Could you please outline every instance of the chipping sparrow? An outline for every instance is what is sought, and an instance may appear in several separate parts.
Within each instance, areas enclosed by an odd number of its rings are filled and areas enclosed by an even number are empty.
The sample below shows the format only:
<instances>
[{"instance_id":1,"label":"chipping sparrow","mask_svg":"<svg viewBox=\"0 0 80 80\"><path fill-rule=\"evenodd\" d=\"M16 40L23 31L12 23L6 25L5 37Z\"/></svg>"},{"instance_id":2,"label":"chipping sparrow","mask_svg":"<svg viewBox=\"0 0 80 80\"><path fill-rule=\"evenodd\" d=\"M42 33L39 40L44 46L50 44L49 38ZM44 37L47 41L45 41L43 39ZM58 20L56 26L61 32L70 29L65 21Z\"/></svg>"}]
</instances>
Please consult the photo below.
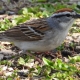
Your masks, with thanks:
<instances>
[{"instance_id":1,"label":"chipping sparrow","mask_svg":"<svg viewBox=\"0 0 80 80\"><path fill-rule=\"evenodd\" d=\"M46 18L42 18L26 22L22 24L16 26L2 33L0 33L0 41L7 41L14 42L15 45L21 49L25 51L28 50L37 51L42 52L49 51L59 46L63 41L67 35L68 32L70 27L71 27L75 19L80 18L80 14L77 13L71 9L66 8L64 9L59 10L56 12L51 16Z\"/></svg>"}]
</instances>

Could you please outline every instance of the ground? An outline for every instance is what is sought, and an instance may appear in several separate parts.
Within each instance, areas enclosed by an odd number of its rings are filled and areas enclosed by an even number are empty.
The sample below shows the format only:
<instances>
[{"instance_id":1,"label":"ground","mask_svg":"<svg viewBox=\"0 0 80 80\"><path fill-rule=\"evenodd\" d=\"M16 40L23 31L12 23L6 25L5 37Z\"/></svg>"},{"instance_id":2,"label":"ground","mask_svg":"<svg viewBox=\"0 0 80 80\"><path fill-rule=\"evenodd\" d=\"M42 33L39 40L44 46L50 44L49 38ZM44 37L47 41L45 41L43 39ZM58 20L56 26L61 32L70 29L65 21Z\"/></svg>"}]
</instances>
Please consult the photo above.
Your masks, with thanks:
<instances>
[{"instance_id":1,"label":"ground","mask_svg":"<svg viewBox=\"0 0 80 80\"><path fill-rule=\"evenodd\" d=\"M0 42L0 80L54 80L52 79L57 80L80 80L80 19L77 19L74 23L69 32L67 36L62 45L61 45L55 50L50 51L49 54L41 53L40 55L38 52L34 52L28 51L28 53L30 53L37 57L41 62L38 62L35 58L35 57L30 56L26 54L20 54L23 52L12 43L8 42ZM2 23L0 23L1 28L0 29L2 31L4 31L4 27L11 25L8 20L4 20L4 18L8 18L11 22L12 21L14 17L14 15L9 15L5 14L3 15L4 14L0 15L0 22L3 21L5 21ZM37 8L33 8L29 10L32 10L32 12L36 13ZM40 14L40 13L36 15L39 15L41 17L42 17L42 13ZM44 10L46 9L41 7L41 8L39 9ZM8 25L3 25L3 23L4 23L7 22L6 24ZM46 7L50 5L48 5L44 7L48 8ZM15 15L15 16L19 16L20 15ZM33 15L32 19L34 17ZM19 20L21 18L20 16ZM31 15L30 13L29 15ZM48 9L49 11L49 8ZM8 23L10 24L7 24Z\"/></svg>"},{"instance_id":2,"label":"ground","mask_svg":"<svg viewBox=\"0 0 80 80\"><path fill-rule=\"evenodd\" d=\"M0 53L0 60L5 62L1 62L0 68L2 69L0 72L0 76L4 76L5 77L11 75L15 70L16 68L18 71L17 73L18 77L16 78L20 78L19 80L24 77L25 79L23 80L29 80L27 79L31 77L26 77L28 76L24 74L29 74L27 73L29 69L33 67L34 69L36 64L37 65L39 64L41 67L43 64L43 60L41 64L37 61L31 57L29 57L33 59L29 59L31 60L27 63L25 63L29 65L25 66L23 64L25 62L23 61L19 64L22 64L22 65L19 65L18 60L24 58L25 58L25 55L27 58L27 55L25 54L19 56L19 53L22 51L20 50L14 45L9 42L0 42L0 48L1 46ZM80 19L77 19L72 28L71 28L69 33L68 34L68 35L63 43L60 47L58 47L56 52L53 51L55 50L48 52L51 54L43 54L45 53L38 54L34 53L35 56L39 57L40 60L42 60L42 57L46 57L48 59L52 60L52 61L56 59L56 58L60 58L61 59L65 62L68 62L69 60L68 56L74 57L72 56L78 56L76 55L80 56L80 32L77 32L75 31L80 29ZM77 62L75 65L77 66L80 71L80 62ZM9 62L13 62L12 63L10 66L8 65L9 63L10 64ZM78 74L77 77L80 78L80 74ZM7 16L8 18L12 18L11 16ZM4 17L4 15L2 16L1 14L1 17ZM7 65L7 62L6 59L7 61L8 59L8 63ZM36 77L38 78L37 80L40 78ZM19 57L21 56L22 58ZM13 57L14 56L16 57Z\"/></svg>"}]
</instances>

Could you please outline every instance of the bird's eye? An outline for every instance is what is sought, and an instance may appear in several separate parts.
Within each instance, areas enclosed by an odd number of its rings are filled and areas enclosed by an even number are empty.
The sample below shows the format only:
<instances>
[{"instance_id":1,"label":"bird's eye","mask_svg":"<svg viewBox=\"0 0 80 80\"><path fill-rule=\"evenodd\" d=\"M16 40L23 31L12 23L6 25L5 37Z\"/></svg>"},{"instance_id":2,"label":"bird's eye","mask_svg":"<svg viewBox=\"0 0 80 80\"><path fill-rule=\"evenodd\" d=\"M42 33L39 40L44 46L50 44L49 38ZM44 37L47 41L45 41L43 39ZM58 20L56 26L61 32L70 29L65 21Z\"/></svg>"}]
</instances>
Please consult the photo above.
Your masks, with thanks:
<instances>
[{"instance_id":1,"label":"bird's eye","mask_svg":"<svg viewBox=\"0 0 80 80\"><path fill-rule=\"evenodd\" d=\"M67 18L68 17L72 16L70 14L66 14Z\"/></svg>"}]
</instances>

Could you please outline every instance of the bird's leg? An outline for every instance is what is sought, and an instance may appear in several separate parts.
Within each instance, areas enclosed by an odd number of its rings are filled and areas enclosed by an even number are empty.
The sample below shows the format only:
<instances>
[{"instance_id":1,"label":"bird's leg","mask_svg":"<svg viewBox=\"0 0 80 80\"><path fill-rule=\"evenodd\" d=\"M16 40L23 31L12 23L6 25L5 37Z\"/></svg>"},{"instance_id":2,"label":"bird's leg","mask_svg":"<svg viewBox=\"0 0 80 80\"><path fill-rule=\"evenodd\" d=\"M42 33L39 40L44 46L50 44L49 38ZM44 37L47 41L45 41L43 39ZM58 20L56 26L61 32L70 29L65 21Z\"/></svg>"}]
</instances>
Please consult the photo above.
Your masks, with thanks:
<instances>
[{"instance_id":1,"label":"bird's leg","mask_svg":"<svg viewBox=\"0 0 80 80\"><path fill-rule=\"evenodd\" d=\"M36 52L36 54L41 54L50 55L51 53L51 51L46 51L48 52Z\"/></svg>"},{"instance_id":2,"label":"bird's leg","mask_svg":"<svg viewBox=\"0 0 80 80\"><path fill-rule=\"evenodd\" d=\"M32 57L40 63L43 61L31 53L31 51L27 51L23 50L23 53L28 55Z\"/></svg>"},{"instance_id":3,"label":"bird's leg","mask_svg":"<svg viewBox=\"0 0 80 80\"><path fill-rule=\"evenodd\" d=\"M54 50L45 52L36 52L37 55L41 55L42 54L44 56L50 56L54 58L57 52L57 50L55 48Z\"/></svg>"}]
</instances>

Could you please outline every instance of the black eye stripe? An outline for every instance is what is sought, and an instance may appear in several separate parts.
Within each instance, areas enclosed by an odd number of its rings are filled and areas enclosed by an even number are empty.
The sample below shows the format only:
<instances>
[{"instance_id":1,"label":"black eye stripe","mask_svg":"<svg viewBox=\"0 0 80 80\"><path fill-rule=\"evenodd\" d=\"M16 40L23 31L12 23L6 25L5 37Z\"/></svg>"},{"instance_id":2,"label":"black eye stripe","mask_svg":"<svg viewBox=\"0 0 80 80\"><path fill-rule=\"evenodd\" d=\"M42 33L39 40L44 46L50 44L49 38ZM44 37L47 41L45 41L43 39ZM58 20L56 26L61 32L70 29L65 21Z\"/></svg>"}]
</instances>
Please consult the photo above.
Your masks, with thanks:
<instances>
[{"instance_id":1,"label":"black eye stripe","mask_svg":"<svg viewBox=\"0 0 80 80\"><path fill-rule=\"evenodd\" d=\"M68 16L67 17L73 16L69 14L59 14L61 15L57 15L53 16L57 18L58 17Z\"/></svg>"},{"instance_id":2,"label":"black eye stripe","mask_svg":"<svg viewBox=\"0 0 80 80\"><path fill-rule=\"evenodd\" d=\"M66 14L67 18L68 17L72 16L70 14Z\"/></svg>"}]
</instances>

